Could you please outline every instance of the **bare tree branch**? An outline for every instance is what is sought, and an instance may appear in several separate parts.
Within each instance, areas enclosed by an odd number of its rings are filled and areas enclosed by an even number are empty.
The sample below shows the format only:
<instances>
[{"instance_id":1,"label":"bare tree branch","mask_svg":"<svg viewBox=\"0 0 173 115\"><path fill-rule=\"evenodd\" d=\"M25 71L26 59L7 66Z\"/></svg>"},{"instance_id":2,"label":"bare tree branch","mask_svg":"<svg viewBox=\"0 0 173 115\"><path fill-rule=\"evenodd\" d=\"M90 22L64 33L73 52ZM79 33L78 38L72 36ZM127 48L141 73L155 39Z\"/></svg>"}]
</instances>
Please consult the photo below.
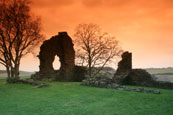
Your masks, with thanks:
<instances>
[{"instance_id":1,"label":"bare tree branch","mask_svg":"<svg viewBox=\"0 0 173 115\"><path fill-rule=\"evenodd\" d=\"M118 40L117 40L113 37L109 36L108 33L102 33L100 28L98 25L94 24L80 24L76 27L75 32L75 34L74 35L76 39L74 40L76 47L75 45L76 53L76 60L81 62L77 64L81 64L84 65L88 67L88 70L89 76L98 74L108 62L111 62L111 58L112 59L116 56L120 56L120 54L122 51L120 47L119 48ZM96 67L100 67L100 69L94 73L93 74L93 69Z\"/></svg>"},{"instance_id":2,"label":"bare tree branch","mask_svg":"<svg viewBox=\"0 0 173 115\"><path fill-rule=\"evenodd\" d=\"M11 0L5 1L1 2L0 3L0 52L0 56L4 58L0 58L0 64L4 65L6 68L8 73L8 77L11 78L18 78L19 76L19 71L20 61L22 57L29 53L33 51L33 50L40 42L44 40L43 35L40 33L41 27L40 19L38 18L33 17L30 13L29 0Z\"/></svg>"}]
</instances>

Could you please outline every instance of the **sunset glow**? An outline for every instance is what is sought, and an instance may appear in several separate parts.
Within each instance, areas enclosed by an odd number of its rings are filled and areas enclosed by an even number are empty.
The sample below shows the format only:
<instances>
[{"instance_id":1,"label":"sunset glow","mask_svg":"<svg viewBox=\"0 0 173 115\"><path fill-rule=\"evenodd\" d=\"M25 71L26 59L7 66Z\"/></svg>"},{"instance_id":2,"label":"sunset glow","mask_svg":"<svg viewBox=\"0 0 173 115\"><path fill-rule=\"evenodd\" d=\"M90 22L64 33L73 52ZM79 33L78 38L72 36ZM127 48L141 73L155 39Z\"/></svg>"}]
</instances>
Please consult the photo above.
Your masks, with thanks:
<instances>
[{"instance_id":1,"label":"sunset glow","mask_svg":"<svg viewBox=\"0 0 173 115\"><path fill-rule=\"evenodd\" d=\"M114 36L119 40L121 45L124 50L132 52L133 56L133 67L136 68L161 67L168 67L173 66L173 0L32 0L31 9L33 14L42 18L43 33L47 39L55 35L60 31L67 31L69 35L73 38L74 29L78 24L83 23L93 23L97 24L106 32ZM20 69L28 71L38 71L39 61L35 56L35 58L31 55L29 55L22 59L22 60Z\"/></svg>"}]
</instances>

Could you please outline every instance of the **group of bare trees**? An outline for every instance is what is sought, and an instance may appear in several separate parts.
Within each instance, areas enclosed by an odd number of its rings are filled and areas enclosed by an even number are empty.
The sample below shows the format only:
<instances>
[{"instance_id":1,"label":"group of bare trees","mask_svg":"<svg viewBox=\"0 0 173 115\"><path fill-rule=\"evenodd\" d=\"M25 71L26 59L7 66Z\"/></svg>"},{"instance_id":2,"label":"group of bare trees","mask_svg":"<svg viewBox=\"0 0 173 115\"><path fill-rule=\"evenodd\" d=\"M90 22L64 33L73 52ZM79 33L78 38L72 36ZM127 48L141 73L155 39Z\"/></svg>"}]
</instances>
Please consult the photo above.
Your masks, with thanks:
<instances>
[{"instance_id":1,"label":"group of bare trees","mask_svg":"<svg viewBox=\"0 0 173 115\"><path fill-rule=\"evenodd\" d=\"M21 58L32 51L42 41L44 37L41 33L40 18L32 16L30 12L30 5L29 7L30 2L27 0L0 0L0 64L5 66L7 71L8 77L7 82L14 82L19 79L19 69ZM117 40L106 33L103 33L98 25L94 24L79 24L76 28L74 33L75 38L74 42L76 47L76 61L78 65L84 66L88 67L88 75L91 76L96 74L107 64L112 61L113 58L120 55L122 52L121 48L120 48ZM100 70L94 71L94 67L100 67Z\"/></svg>"},{"instance_id":2,"label":"group of bare trees","mask_svg":"<svg viewBox=\"0 0 173 115\"><path fill-rule=\"evenodd\" d=\"M40 33L41 28L40 24L40 20L41 19L32 17L30 13L30 9L28 0L0 0L0 64L4 65L6 68L8 76L8 80L9 82L13 82L18 79L19 79L19 70L20 62L21 58L32 51L38 44L42 39L43 37Z\"/></svg>"}]
</instances>

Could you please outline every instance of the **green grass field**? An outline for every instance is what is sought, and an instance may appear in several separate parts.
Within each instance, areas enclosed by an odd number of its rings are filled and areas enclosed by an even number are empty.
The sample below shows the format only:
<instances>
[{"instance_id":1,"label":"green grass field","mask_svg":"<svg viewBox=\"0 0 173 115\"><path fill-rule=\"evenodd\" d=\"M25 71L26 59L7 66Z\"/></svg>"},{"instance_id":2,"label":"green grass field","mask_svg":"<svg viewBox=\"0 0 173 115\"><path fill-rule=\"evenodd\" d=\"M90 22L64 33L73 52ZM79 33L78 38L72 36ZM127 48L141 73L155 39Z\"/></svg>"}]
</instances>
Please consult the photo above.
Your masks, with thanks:
<instances>
[{"instance_id":1,"label":"green grass field","mask_svg":"<svg viewBox=\"0 0 173 115\"><path fill-rule=\"evenodd\" d=\"M48 82L52 86L40 88L35 88L34 86L22 84L6 84L5 79L0 79L0 115L173 115L173 90L166 90L160 89L161 94L149 94L136 92L132 92L109 89L90 87L86 86L82 86L79 82Z\"/></svg>"}]
</instances>

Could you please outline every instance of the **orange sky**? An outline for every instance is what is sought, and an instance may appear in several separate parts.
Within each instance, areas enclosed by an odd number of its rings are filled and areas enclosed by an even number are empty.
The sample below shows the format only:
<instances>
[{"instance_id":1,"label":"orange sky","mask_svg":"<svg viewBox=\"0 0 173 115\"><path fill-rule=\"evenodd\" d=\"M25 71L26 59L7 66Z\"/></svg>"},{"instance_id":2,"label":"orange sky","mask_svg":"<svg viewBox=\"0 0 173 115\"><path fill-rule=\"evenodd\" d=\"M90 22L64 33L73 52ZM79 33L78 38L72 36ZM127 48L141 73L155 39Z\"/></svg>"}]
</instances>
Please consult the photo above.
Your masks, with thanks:
<instances>
[{"instance_id":1,"label":"orange sky","mask_svg":"<svg viewBox=\"0 0 173 115\"><path fill-rule=\"evenodd\" d=\"M67 31L72 38L73 36L74 28L80 23L95 23L99 25L104 31L116 37L120 42L124 50L127 50L133 53L133 68L150 67L166 67L173 66L173 0L32 0L31 8L33 13L37 15L41 16L42 20L43 28L43 32L47 39L56 34L60 31ZM38 71L39 60L29 55L22 60L21 66L21 70Z\"/></svg>"}]
</instances>

